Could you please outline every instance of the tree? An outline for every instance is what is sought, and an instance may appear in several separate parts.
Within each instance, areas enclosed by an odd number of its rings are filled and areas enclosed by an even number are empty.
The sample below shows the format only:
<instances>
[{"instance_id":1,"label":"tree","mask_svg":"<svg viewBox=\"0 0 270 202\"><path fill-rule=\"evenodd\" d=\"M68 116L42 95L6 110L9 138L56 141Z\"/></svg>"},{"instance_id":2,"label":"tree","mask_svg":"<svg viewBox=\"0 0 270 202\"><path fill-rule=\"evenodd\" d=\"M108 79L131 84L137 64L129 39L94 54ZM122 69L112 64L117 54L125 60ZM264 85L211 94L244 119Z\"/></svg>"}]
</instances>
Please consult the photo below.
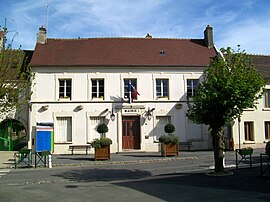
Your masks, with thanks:
<instances>
[{"instance_id":1,"label":"tree","mask_svg":"<svg viewBox=\"0 0 270 202\"><path fill-rule=\"evenodd\" d=\"M7 45L5 49L5 43L0 50L0 116L5 116L8 112L16 110L20 111L24 105L25 106L30 98L31 94L30 90L31 80L32 74L28 65L29 61L26 52L20 49L12 49L12 44ZM7 30L5 27L2 32L3 34L4 43L6 42L6 38Z\"/></svg>"},{"instance_id":2,"label":"tree","mask_svg":"<svg viewBox=\"0 0 270 202\"><path fill-rule=\"evenodd\" d=\"M215 169L215 173L224 173L223 159L224 145L224 136L223 132L224 126L230 123L237 118L240 118L244 109L256 107L256 100L261 98L265 83L263 79L256 70L251 60L251 57L248 55L238 47L237 51L230 48L224 49L220 49L224 57L217 57L211 60L210 66L205 71L203 75L202 82L196 90L194 97L188 101L188 106L187 117L195 123L208 125L211 132L213 149L214 149Z\"/></svg>"}]
</instances>

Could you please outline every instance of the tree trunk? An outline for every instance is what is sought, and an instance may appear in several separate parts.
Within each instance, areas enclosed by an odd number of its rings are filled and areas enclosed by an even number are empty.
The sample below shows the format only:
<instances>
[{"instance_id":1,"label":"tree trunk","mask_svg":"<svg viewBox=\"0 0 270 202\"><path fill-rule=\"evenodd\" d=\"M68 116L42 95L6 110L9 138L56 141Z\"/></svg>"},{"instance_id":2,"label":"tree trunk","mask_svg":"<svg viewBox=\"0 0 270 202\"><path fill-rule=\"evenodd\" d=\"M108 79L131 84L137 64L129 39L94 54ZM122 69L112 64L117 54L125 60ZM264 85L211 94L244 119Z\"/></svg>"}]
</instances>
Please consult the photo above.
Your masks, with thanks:
<instances>
[{"instance_id":1,"label":"tree trunk","mask_svg":"<svg viewBox=\"0 0 270 202\"><path fill-rule=\"evenodd\" d=\"M224 139L223 132L222 130L218 131L213 130L211 131L212 137L212 142L214 150L215 169L215 173L224 173L224 167L223 163L224 153Z\"/></svg>"}]
</instances>

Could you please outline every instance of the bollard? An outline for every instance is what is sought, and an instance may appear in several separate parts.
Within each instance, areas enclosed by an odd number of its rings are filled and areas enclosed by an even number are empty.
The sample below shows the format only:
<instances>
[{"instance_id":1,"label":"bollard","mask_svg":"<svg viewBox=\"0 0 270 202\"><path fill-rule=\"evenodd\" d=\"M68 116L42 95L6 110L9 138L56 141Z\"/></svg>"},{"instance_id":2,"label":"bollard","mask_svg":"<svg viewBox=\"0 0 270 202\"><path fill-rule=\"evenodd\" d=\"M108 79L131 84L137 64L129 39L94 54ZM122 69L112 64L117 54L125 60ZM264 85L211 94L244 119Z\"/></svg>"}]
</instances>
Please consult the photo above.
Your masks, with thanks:
<instances>
[{"instance_id":1,"label":"bollard","mask_svg":"<svg viewBox=\"0 0 270 202\"><path fill-rule=\"evenodd\" d=\"M49 162L49 168L52 168L52 155L50 153L49 155L48 158L49 156L48 162L49 160L48 164Z\"/></svg>"}]
</instances>

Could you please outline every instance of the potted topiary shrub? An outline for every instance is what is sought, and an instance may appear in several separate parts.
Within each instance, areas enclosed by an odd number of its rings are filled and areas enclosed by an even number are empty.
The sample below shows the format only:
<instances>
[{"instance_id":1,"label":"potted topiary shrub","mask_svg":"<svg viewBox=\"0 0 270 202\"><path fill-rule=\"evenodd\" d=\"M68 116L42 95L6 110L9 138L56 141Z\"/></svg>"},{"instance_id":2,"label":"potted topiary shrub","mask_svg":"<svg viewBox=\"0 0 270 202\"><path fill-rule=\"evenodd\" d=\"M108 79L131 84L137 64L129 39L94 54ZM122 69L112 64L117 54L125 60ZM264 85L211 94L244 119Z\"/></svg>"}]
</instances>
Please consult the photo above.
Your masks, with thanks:
<instances>
[{"instance_id":1,"label":"potted topiary shrub","mask_svg":"<svg viewBox=\"0 0 270 202\"><path fill-rule=\"evenodd\" d=\"M93 140L90 144L95 150L95 160L109 160L110 158L110 145L112 144L112 140L109 138L105 137L106 132L108 132L108 128L106 124L102 123L104 124L100 124L97 128L97 132L101 134L101 138L97 138Z\"/></svg>"},{"instance_id":2,"label":"potted topiary shrub","mask_svg":"<svg viewBox=\"0 0 270 202\"><path fill-rule=\"evenodd\" d=\"M173 124L166 124L164 128L165 133L167 133L167 135L161 135L159 139L159 142L161 142L161 155L165 157L168 156L178 156L179 152L179 141L178 137L173 134L173 133L175 130L175 128Z\"/></svg>"}]
</instances>

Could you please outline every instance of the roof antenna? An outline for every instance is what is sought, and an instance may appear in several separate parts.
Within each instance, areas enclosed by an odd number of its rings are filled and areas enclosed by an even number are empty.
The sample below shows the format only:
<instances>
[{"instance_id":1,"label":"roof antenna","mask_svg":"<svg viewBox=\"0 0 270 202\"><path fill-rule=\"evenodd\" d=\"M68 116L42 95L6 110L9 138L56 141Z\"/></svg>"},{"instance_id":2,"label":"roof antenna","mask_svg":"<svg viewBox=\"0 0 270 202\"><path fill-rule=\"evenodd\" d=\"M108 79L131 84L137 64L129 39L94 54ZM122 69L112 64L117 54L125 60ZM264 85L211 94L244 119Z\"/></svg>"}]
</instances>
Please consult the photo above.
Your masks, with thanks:
<instances>
[{"instance_id":1,"label":"roof antenna","mask_svg":"<svg viewBox=\"0 0 270 202\"><path fill-rule=\"evenodd\" d=\"M48 34L48 14L49 8L48 1L46 0L46 5L45 3L46 7L46 28Z\"/></svg>"}]
</instances>

